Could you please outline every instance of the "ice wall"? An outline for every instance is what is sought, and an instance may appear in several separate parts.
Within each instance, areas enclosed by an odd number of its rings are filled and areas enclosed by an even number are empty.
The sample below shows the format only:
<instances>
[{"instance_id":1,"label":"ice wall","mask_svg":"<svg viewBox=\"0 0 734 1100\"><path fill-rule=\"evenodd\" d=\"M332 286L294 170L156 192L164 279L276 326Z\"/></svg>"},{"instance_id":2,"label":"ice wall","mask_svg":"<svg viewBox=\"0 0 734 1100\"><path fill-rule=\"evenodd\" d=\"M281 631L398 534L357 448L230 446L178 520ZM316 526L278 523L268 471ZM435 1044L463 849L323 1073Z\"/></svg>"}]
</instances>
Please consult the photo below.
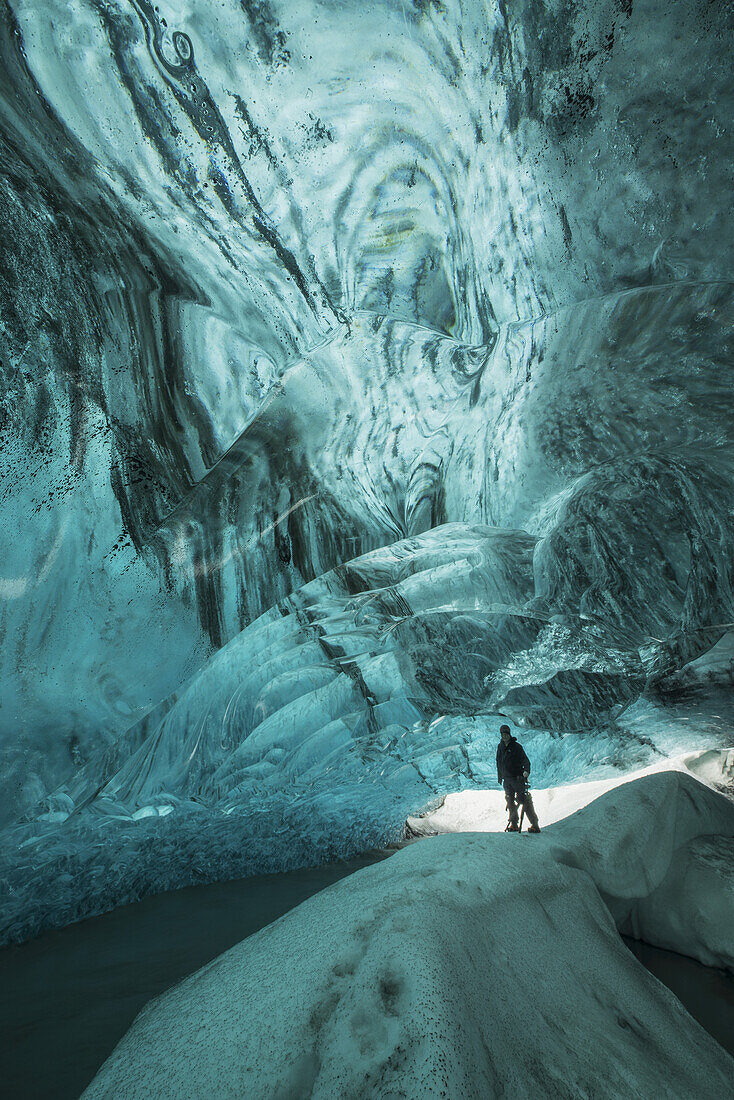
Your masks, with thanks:
<instances>
[{"instance_id":1,"label":"ice wall","mask_svg":"<svg viewBox=\"0 0 734 1100\"><path fill-rule=\"evenodd\" d=\"M681 693L679 671L719 642L734 619L732 393L731 56L734 22L729 6L633 0L526 2L226 0L217 6L137 0L10 0L0 12L3 243L1 247L2 494L0 778L4 820L45 811L65 817L69 791L98 790L123 768L128 795L113 802L124 819L151 804L130 761L161 728L176 732L169 762L190 751L187 702L193 690L219 723L231 711L213 670L225 668L232 693L258 660L256 620L263 614L302 622L301 586L384 547L401 561L408 540L434 531L445 573L463 576L460 526L522 547L515 574L486 558L473 583L496 588L502 623L488 627L467 593L447 595L429 571L423 580L436 608L422 651L396 630L401 693L415 710L379 748L389 774L424 758L444 721L464 722L455 758L427 782L395 779L395 802L376 801L373 825L484 773L499 709L532 732L548 779L590 763L629 762L700 735L720 744L732 736L718 681ZM192 787L191 770L148 773L157 797L201 799L223 811L210 776L255 735L252 715L230 730ZM373 777L356 736L320 777L324 801L358 758L360 796L333 817L330 836L347 829ZM228 808L249 812L262 796L291 807L298 771L274 768L267 786L227 788ZM319 677L343 676L337 657L359 666L358 652L326 653L320 641ZM466 726L487 719L486 737L465 768ZM415 680L422 661L446 674L440 693ZM348 584L339 615L355 618ZM369 584L379 592L399 582L380 576ZM287 672L305 695L314 685ZM356 711L346 699L334 720Z\"/></svg>"}]
</instances>

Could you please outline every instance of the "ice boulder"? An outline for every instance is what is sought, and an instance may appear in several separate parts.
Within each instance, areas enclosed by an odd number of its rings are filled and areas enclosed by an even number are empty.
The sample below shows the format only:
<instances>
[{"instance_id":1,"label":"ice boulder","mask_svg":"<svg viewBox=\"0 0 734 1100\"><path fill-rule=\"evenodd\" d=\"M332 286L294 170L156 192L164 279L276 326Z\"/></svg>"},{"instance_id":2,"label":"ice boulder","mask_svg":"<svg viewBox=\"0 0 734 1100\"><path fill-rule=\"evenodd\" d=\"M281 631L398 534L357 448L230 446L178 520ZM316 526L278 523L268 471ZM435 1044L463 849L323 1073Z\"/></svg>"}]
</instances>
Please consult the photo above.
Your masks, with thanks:
<instances>
[{"instance_id":1,"label":"ice boulder","mask_svg":"<svg viewBox=\"0 0 734 1100\"><path fill-rule=\"evenodd\" d=\"M681 772L646 777L610 792L540 836L488 833L435 836L407 846L389 860L365 869L311 899L228 952L146 1007L83 1096L101 1098L212 1096L222 1097L447 1097L733 1096L734 1062L624 947L604 897L640 902L663 885L679 850L705 833L734 834L734 809L727 800ZM660 813L659 828L642 827L645 813Z\"/></svg>"}]
</instances>

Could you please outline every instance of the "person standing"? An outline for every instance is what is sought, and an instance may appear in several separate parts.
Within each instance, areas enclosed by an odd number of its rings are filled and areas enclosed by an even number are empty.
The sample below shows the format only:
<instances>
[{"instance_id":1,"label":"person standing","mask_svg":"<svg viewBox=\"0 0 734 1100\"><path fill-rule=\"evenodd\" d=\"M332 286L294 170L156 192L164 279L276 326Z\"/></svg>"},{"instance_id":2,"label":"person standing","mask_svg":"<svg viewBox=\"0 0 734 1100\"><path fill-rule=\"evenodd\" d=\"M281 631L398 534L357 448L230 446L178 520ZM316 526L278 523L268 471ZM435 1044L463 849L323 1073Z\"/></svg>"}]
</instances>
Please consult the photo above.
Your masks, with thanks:
<instances>
[{"instance_id":1,"label":"person standing","mask_svg":"<svg viewBox=\"0 0 734 1100\"><path fill-rule=\"evenodd\" d=\"M537 817L527 783L531 766L528 758L522 747L512 734L509 726L505 724L500 727L500 740L497 750L497 767L498 781L504 788L507 807L510 816L510 820L507 831L520 831L518 819L518 805L522 806L530 824L528 833L539 833L540 829Z\"/></svg>"}]
</instances>

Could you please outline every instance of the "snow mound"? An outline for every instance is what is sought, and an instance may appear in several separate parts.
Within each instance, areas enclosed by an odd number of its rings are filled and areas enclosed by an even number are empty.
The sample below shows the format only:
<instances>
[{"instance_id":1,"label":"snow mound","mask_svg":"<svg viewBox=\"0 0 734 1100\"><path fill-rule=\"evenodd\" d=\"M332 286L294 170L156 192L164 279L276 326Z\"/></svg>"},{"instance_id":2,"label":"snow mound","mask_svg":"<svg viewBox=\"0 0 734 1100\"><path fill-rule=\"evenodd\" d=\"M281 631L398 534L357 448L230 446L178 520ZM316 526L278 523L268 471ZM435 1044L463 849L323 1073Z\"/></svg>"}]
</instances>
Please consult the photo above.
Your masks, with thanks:
<instances>
[{"instance_id":1,"label":"snow mound","mask_svg":"<svg viewBox=\"0 0 734 1100\"><path fill-rule=\"evenodd\" d=\"M734 835L734 805L681 771L646 777L610 792L538 837L485 833L439 836L406 847L390 859L341 881L243 942L145 1008L84 1095L87 1100L104 1097L321 1097L476 1097L733 1096L734 1062L688 1015L674 996L642 967L621 942L609 906L626 913L667 886L681 849L707 835Z\"/></svg>"},{"instance_id":2,"label":"snow mound","mask_svg":"<svg viewBox=\"0 0 734 1100\"><path fill-rule=\"evenodd\" d=\"M705 789L693 784L694 797L681 800L681 776L693 777L717 792L734 793L734 749L695 751L618 778L533 791L533 798L542 826L556 825L551 836L568 850L557 857L583 867L594 879L612 911L621 932L692 957L706 964L734 970L734 854L728 822L734 815L734 805L718 798L707 799ZM507 818L503 791L480 790L449 794L439 807L421 816L407 818L407 831L414 836L455 833L504 831ZM627 884L644 874L650 888L649 895L628 899ZM615 799L597 806L597 800L615 791ZM630 860L637 861L631 877Z\"/></svg>"}]
</instances>

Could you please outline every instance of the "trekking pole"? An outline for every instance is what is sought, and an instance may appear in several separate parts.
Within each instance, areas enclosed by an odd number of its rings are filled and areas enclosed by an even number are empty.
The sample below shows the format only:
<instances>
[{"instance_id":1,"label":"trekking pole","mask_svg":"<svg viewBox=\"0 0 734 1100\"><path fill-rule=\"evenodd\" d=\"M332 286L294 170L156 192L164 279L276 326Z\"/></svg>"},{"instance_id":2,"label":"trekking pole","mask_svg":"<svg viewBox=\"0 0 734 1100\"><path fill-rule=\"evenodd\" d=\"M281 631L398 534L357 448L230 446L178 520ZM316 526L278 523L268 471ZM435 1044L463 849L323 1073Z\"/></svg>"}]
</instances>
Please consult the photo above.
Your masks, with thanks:
<instances>
[{"instance_id":1,"label":"trekking pole","mask_svg":"<svg viewBox=\"0 0 734 1100\"><path fill-rule=\"evenodd\" d=\"M529 781L526 779L524 782L524 797L519 822L519 832L521 832L524 818L525 808L525 801L529 792Z\"/></svg>"}]
</instances>

